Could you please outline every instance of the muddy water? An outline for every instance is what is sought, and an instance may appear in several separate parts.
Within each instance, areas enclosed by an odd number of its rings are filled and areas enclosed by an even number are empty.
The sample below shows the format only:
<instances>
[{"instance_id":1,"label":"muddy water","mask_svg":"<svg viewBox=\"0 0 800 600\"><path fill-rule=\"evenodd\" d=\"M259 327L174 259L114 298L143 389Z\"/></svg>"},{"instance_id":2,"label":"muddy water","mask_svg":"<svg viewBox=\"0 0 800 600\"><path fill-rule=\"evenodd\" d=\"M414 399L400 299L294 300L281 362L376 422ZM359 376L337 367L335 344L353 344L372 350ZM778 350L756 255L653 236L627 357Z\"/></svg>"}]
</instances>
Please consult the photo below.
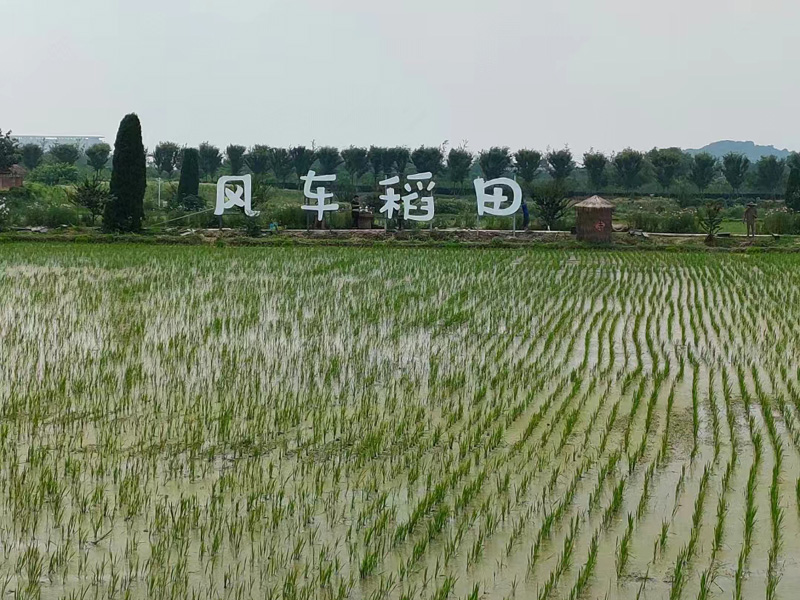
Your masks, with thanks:
<instances>
[{"instance_id":1,"label":"muddy water","mask_svg":"<svg viewBox=\"0 0 800 600\"><path fill-rule=\"evenodd\" d=\"M794 257L622 253L313 249L107 248L10 245L0 253L0 477L0 585L18 597L367 598L466 598L568 598L572 592L588 598L696 598L704 571L714 576L710 597L733 597L745 532L746 490L757 434L763 447L755 480L753 544L739 574L743 598L764 597L769 581L777 582L777 598L800 594L800 524L795 486L800 474L800 385L793 357L800 356L800 260ZM777 446L784 452L776 488L782 521L775 547L770 499ZM727 502L721 545L713 556L718 501ZM729 460L735 459L729 486L722 486ZM727 420L730 408L737 446L735 453ZM697 502L705 469L704 502Z\"/></svg>"}]
</instances>

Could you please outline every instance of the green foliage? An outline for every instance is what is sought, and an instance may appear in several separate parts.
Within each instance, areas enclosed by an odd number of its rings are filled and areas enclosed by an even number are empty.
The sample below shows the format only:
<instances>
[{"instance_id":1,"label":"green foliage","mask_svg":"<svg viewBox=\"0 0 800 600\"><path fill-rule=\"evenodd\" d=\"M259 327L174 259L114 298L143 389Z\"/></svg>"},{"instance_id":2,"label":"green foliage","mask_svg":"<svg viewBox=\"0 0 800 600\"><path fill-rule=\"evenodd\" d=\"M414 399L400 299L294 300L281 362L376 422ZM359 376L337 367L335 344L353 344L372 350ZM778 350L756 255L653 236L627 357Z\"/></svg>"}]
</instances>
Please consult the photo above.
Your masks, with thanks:
<instances>
[{"instance_id":1,"label":"green foliage","mask_svg":"<svg viewBox=\"0 0 800 600\"><path fill-rule=\"evenodd\" d=\"M290 154L288 150L284 148L269 148L268 154L270 167L276 178L281 184L285 184L287 179L291 175L293 166Z\"/></svg>"},{"instance_id":2,"label":"green foliage","mask_svg":"<svg viewBox=\"0 0 800 600\"><path fill-rule=\"evenodd\" d=\"M352 146L341 151L341 155L346 170L350 176L351 183L357 183L360 178L369 170L368 151L364 148Z\"/></svg>"},{"instance_id":3,"label":"green foliage","mask_svg":"<svg viewBox=\"0 0 800 600\"><path fill-rule=\"evenodd\" d=\"M48 154L53 162L62 164L73 165L79 160L81 152L77 146L69 144L57 144L51 148Z\"/></svg>"},{"instance_id":4,"label":"green foliage","mask_svg":"<svg viewBox=\"0 0 800 600\"><path fill-rule=\"evenodd\" d=\"M449 151L447 159L447 169L449 178L451 182L460 188L469 175L474 158L473 154L464 147L459 148L453 148Z\"/></svg>"},{"instance_id":5,"label":"green foliage","mask_svg":"<svg viewBox=\"0 0 800 600\"><path fill-rule=\"evenodd\" d=\"M27 179L29 181L40 183L51 186L63 184L76 183L79 178L78 168L74 166L62 163L54 164L42 164L29 173Z\"/></svg>"},{"instance_id":6,"label":"green foliage","mask_svg":"<svg viewBox=\"0 0 800 600\"><path fill-rule=\"evenodd\" d=\"M258 175L253 177L252 202L252 206L254 210L263 210L266 206L268 201L273 195L275 191L275 188L267 183L266 177L262 175Z\"/></svg>"},{"instance_id":7,"label":"green foliage","mask_svg":"<svg viewBox=\"0 0 800 600\"><path fill-rule=\"evenodd\" d=\"M293 169L298 179L302 176L306 175L311 168L316 158L316 154L313 149L309 149L304 146L298 146L290 148L289 152Z\"/></svg>"},{"instance_id":8,"label":"green foliage","mask_svg":"<svg viewBox=\"0 0 800 600\"><path fill-rule=\"evenodd\" d=\"M222 162L222 155L218 147L212 145L207 142L202 142L198 148L199 158L199 164L201 175L207 178L213 179L221 166Z\"/></svg>"},{"instance_id":9,"label":"green foliage","mask_svg":"<svg viewBox=\"0 0 800 600\"><path fill-rule=\"evenodd\" d=\"M542 156L540 152L528 149L520 149L513 156L517 174L524 183L528 185L532 184L537 174L541 162Z\"/></svg>"},{"instance_id":10,"label":"green foliage","mask_svg":"<svg viewBox=\"0 0 800 600\"><path fill-rule=\"evenodd\" d=\"M182 153L182 165L177 193L175 200L178 206L191 210L197 203L193 200L199 196L200 178L200 158L198 149L192 148L185 148Z\"/></svg>"},{"instance_id":11,"label":"green foliage","mask_svg":"<svg viewBox=\"0 0 800 600\"><path fill-rule=\"evenodd\" d=\"M338 168L342 161L341 156L337 148L328 146L319 148L316 152L317 157L320 166L320 170L319 174L336 174Z\"/></svg>"},{"instance_id":12,"label":"green foliage","mask_svg":"<svg viewBox=\"0 0 800 600\"><path fill-rule=\"evenodd\" d=\"M548 171L553 179L563 185L566 180L575 168L575 164L571 152L567 147L561 150L554 150L548 153L545 158Z\"/></svg>"},{"instance_id":13,"label":"green foliage","mask_svg":"<svg viewBox=\"0 0 800 600\"><path fill-rule=\"evenodd\" d=\"M230 170L230 174L236 176L241 175L245 164L245 160L246 146L231 144L226 149L226 154Z\"/></svg>"},{"instance_id":14,"label":"green foliage","mask_svg":"<svg viewBox=\"0 0 800 600\"><path fill-rule=\"evenodd\" d=\"M504 176L508 170L512 167L513 161L508 147L492 147L488 150L480 151L478 158L478 162L485 178L488 180L499 178Z\"/></svg>"},{"instance_id":15,"label":"green foliage","mask_svg":"<svg viewBox=\"0 0 800 600\"><path fill-rule=\"evenodd\" d=\"M31 171L39 166L42 160L44 153L42 146L38 144L27 144L21 147L20 152L21 160L24 167L30 171Z\"/></svg>"},{"instance_id":16,"label":"green foliage","mask_svg":"<svg viewBox=\"0 0 800 600\"><path fill-rule=\"evenodd\" d=\"M18 145L15 139L11 137L11 132L7 131L4 135L0 128L0 172L5 172L9 170L11 166L15 165L19 159L19 152Z\"/></svg>"},{"instance_id":17,"label":"green foliage","mask_svg":"<svg viewBox=\"0 0 800 600\"><path fill-rule=\"evenodd\" d=\"M192 212L196 212L204 210L206 208L205 201L198 195L188 194L181 197L181 207L187 211Z\"/></svg>"},{"instance_id":18,"label":"green foliage","mask_svg":"<svg viewBox=\"0 0 800 600\"><path fill-rule=\"evenodd\" d=\"M735 194L737 194L744 182L750 166L750 160L745 155L733 152L729 152L722 157L722 172L727 182L730 186Z\"/></svg>"},{"instance_id":19,"label":"green foliage","mask_svg":"<svg viewBox=\"0 0 800 600\"><path fill-rule=\"evenodd\" d=\"M100 180L99 176L96 172L93 177L87 177L67 193L69 200L75 205L84 208L90 213L92 226L94 225L98 216L104 213L106 205L111 199L108 187Z\"/></svg>"},{"instance_id":20,"label":"green foliage","mask_svg":"<svg viewBox=\"0 0 800 600\"><path fill-rule=\"evenodd\" d=\"M135 232L140 230L143 217L143 200L146 188L146 160L142 137L141 125L138 116L132 113L124 117L120 124L115 143L110 188L111 200L106 205L104 216L104 228L113 231Z\"/></svg>"},{"instance_id":21,"label":"green foliage","mask_svg":"<svg viewBox=\"0 0 800 600\"><path fill-rule=\"evenodd\" d=\"M703 208L698 211L698 223L701 231L706 234L708 240L712 240L720 230L723 221L722 208L722 203L718 201L708 201Z\"/></svg>"},{"instance_id":22,"label":"green foliage","mask_svg":"<svg viewBox=\"0 0 800 600\"><path fill-rule=\"evenodd\" d=\"M264 175L270 170L270 150L268 146L264 145L254 145L246 156L246 162L251 172L255 175Z\"/></svg>"},{"instance_id":23,"label":"green foliage","mask_svg":"<svg viewBox=\"0 0 800 600\"><path fill-rule=\"evenodd\" d=\"M627 219L630 228L650 232L683 233L698 233L699 231L696 218L693 212L685 211L663 215L652 211L637 211L629 215Z\"/></svg>"},{"instance_id":24,"label":"green foliage","mask_svg":"<svg viewBox=\"0 0 800 600\"><path fill-rule=\"evenodd\" d=\"M106 143L99 143L88 148L85 152L88 164L98 173L105 168L109 160L111 152L111 147Z\"/></svg>"},{"instance_id":25,"label":"green foliage","mask_svg":"<svg viewBox=\"0 0 800 600\"><path fill-rule=\"evenodd\" d=\"M440 147L430 147L420 146L411 153L411 161L418 173L431 172L434 177L444 169L444 156Z\"/></svg>"},{"instance_id":26,"label":"green foliage","mask_svg":"<svg viewBox=\"0 0 800 600\"><path fill-rule=\"evenodd\" d=\"M780 211L774 211L769 213L763 218L759 224L763 231L770 234L787 235L800 235L800 213L796 212Z\"/></svg>"},{"instance_id":27,"label":"green foliage","mask_svg":"<svg viewBox=\"0 0 800 600\"><path fill-rule=\"evenodd\" d=\"M587 173L589 181L593 191L598 191L604 187L607 183L606 168L608 161L607 157L601 152L597 152L591 150L583 155L583 166Z\"/></svg>"},{"instance_id":28,"label":"green foliage","mask_svg":"<svg viewBox=\"0 0 800 600\"><path fill-rule=\"evenodd\" d=\"M372 145L368 150L367 157L374 179L376 185L383 176L387 174L384 170L384 165L386 161L386 156L388 152L387 148Z\"/></svg>"},{"instance_id":29,"label":"green foliage","mask_svg":"<svg viewBox=\"0 0 800 600\"><path fill-rule=\"evenodd\" d=\"M166 141L168 142L160 142L155 148L153 155L153 159L158 172L166 174L167 178L171 178L178 165L179 159L181 152L180 148L177 143Z\"/></svg>"},{"instance_id":30,"label":"green foliage","mask_svg":"<svg viewBox=\"0 0 800 600\"><path fill-rule=\"evenodd\" d=\"M800 152L791 152L785 161L785 165L791 170L795 170L800 169Z\"/></svg>"},{"instance_id":31,"label":"green foliage","mask_svg":"<svg viewBox=\"0 0 800 600\"><path fill-rule=\"evenodd\" d=\"M655 148L648 153L648 157L655 173L656 179L664 191L667 191L672 185L677 177L681 174L681 170L683 162L683 152L678 148L669 148L659 149Z\"/></svg>"},{"instance_id":32,"label":"green foliage","mask_svg":"<svg viewBox=\"0 0 800 600\"><path fill-rule=\"evenodd\" d=\"M790 166L790 170L785 193L785 203L788 208L796 212L800 212L800 165L796 159L789 162ZM799 155L795 154L793 156L797 157Z\"/></svg>"},{"instance_id":33,"label":"green foliage","mask_svg":"<svg viewBox=\"0 0 800 600\"><path fill-rule=\"evenodd\" d=\"M777 191L782 181L786 164L784 160L780 160L772 154L761 158L756 164L756 177L759 188L768 192L774 195Z\"/></svg>"},{"instance_id":34,"label":"green foliage","mask_svg":"<svg viewBox=\"0 0 800 600\"><path fill-rule=\"evenodd\" d=\"M535 207L535 213L545 226L551 229L555 229L559 221L563 219L567 210L570 206L570 200L565 195L563 187L555 180L543 184L535 188L533 194L533 203Z\"/></svg>"},{"instance_id":35,"label":"green foliage","mask_svg":"<svg viewBox=\"0 0 800 600\"><path fill-rule=\"evenodd\" d=\"M690 169L688 177L689 181L695 185L702 194L705 191L714 179L717 172L717 161L710 153L702 152L694 156Z\"/></svg>"},{"instance_id":36,"label":"green foliage","mask_svg":"<svg viewBox=\"0 0 800 600\"><path fill-rule=\"evenodd\" d=\"M613 159L613 163L618 181L629 191L634 190L640 186L642 182L642 172L645 162L645 157L641 152L628 148L617 154Z\"/></svg>"},{"instance_id":37,"label":"green foliage","mask_svg":"<svg viewBox=\"0 0 800 600\"><path fill-rule=\"evenodd\" d=\"M410 159L410 152L408 148L400 146L389 148L384 156L384 160L391 164L387 171L388 172L394 169L397 174L401 176L404 174Z\"/></svg>"}]
</instances>

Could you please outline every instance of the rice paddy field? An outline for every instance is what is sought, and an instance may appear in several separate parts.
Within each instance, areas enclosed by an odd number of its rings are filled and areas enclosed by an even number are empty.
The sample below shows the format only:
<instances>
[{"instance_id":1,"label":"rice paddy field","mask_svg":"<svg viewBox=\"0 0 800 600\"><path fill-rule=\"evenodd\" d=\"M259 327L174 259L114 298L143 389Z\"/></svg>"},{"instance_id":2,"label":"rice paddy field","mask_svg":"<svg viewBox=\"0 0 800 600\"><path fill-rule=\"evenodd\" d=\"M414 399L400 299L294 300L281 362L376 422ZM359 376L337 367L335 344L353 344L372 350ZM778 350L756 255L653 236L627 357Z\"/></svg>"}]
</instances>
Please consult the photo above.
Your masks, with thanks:
<instances>
[{"instance_id":1,"label":"rice paddy field","mask_svg":"<svg viewBox=\"0 0 800 600\"><path fill-rule=\"evenodd\" d=\"M586 251L347 248L217 248L27 243L0 245L0 597L22 599L420 599L790 599L800 597L800 381L800 258L794 255Z\"/></svg>"}]
</instances>

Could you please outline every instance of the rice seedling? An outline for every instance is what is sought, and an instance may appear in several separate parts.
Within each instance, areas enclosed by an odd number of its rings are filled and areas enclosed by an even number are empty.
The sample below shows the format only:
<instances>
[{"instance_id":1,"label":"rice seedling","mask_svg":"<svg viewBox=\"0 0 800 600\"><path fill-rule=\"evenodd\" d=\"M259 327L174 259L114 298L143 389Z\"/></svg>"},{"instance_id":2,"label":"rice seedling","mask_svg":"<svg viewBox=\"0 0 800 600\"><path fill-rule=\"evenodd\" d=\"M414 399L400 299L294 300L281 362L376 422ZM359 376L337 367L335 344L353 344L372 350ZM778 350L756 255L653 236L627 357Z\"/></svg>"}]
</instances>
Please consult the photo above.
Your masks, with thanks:
<instances>
[{"instance_id":1,"label":"rice seedling","mask_svg":"<svg viewBox=\"0 0 800 600\"><path fill-rule=\"evenodd\" d=\"M618 579L622 577L629 557L631 540L634 527L634 519L632 514L628 514L628 518L627 527L624 534L617 544L616 555L616 574Z\"/></svg>"},{"instance_id":2,"label":"rice seedling","mask_svg":"<svg viewBox=\"0 0 800 600\"><path fill-rule=\"evenodd\" d=\"M57 598L405 598L600 597L660 595L709 597L727 548L740 557L733 578L734 598L757 589L770 599L781 595L782 562L798 520L786 514L788 492L800 510L800 480L793 452L800 449L800 376L783 358L800 354L796 325L800 272L794 255L733 257L721 254L577 252L578 262L565 264L561 251L301 247L255 248L5 245L0 250L0 513L0 595ZM768 558L766 577L747 581L748 558L763 544ZM743 535L730 535L733 510L744 513ZM769 491L757 488L765 463L773 468ZM772 338L744 338L742 331L762 331L768 323ZM739 476L737 462L752 452L753 464ZM681 549L673 564L668 547L674 538ZM691 528L672 527L684 515ZM671 581L648 574L672 571Z\"/></svg>"}]
</instances>

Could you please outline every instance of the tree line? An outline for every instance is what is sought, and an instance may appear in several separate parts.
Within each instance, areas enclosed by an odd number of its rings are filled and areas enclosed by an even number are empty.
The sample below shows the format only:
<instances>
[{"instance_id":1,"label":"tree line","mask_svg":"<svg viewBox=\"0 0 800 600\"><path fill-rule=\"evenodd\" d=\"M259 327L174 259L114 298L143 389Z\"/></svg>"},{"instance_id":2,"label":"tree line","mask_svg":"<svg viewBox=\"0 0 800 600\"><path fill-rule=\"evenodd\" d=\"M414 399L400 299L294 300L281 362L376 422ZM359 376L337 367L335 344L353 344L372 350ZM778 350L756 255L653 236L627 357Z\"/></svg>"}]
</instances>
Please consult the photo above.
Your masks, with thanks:
<instances>
[{"instance_id":1,"label":"tree line","mask_svg":"<svg viewBox=\"0 0 800 600\"><path fill-rule=\"evenodd\" d=\"M375 184L384 177L405 173L410 166L419 172L427 171L447 179L455 192L463 190L471 174L479 172L488 179L514 174L524 184L531 184L537 179L546 179L565 185L581 168L586 174L587 192L599 192L611 185L617 185L626 191L635 192L647 183L657 183L664 193L668 193L679 183L689 183L701 196L717 178L722 177L734 195L741 193L748 179L752 189L775 195L781 191L786 174L800 166L800 157L795 153L785 160L766 155L754 164L744 155L732 152L718 160L709 153L690 155L678 148L655 148L647 153L628 148L611 156L592 150L583 154L580 167L568 148L543 153L536 150L522 149L512 153L508 147L494 147L475 153L462 146L449 149L421 146L413 151L405 147L350 147L342 150L329 146L314 148L299 146L286 148L257 145L250 148L232 143L224 150L205 142L195 149L183 149L175 142L161 142L152 153L152 162L157 173L168 178L181 171L184 153L189 150L197 162L201 178L212 181L222 170L234 176L247 172L257 176L272 175L278 184L296 183L313 166L320 174L345 173L352 184L361 183L366 176Z\"/></svg>"},{"instance_id":2,"label":"tree line","mask_svg":"<svg viewBox=\"0 0 800 600\"><path fill-rule=\"evenodd\" d=\"M745 155L730 152L720 160L702 152L692 156L677 148L654 149L646 153L628 148L611 156L592 150L583 154L580 168L569 148L541 152L531 149L512 151L507 147L494 147L475 153L463 146L451 148L421 146L413 150L405 147L351 147L341 150L331 146L315 147L297 146L286 148L258 145L249 148L231 143L224 151L206 142L195 148L181 147L173 142L160 142L150 154L142 144L140 124L136 115L129 115L121 122L113 153L109 144L98 144L82 152L75 146L57 145L45 153L40 146L33 144L18 146L8 132L0 135L0 172L20 163L33 172L46 168L73 168L83 156L96 175L77 184L74 193L77 202L89 209L94 218L104 214L104 224L108 229L139 230L143 215L142 200L136 200L140 188L143 197L147 175L147 158L158 177L181 175L174 203L189 210L204 208L198 189L202 178L212 181L221 172L237 175L248 173L254 175L256 192L271 177L281 185L294 184L312 168L321 174L345 173L341 185L354 187L366 177L376 187L382 178L406 173L409 168L447 178L455 191L466 191L471 175L480 174L488 180L513 175L521 184L546 223L556 222L569 206L565 198L569 180L582 167L590 192L599 192L612 182L632 192L649 182L656 182L666 194L679 182L689 182L702 195L718 177L724 178L733 193L739 194L749 177L761 190L776 194L786 181L786 206L800 212L800 154L793 153L785 160L766 155L753 165ZM98 177L109 161L113 162L110 188L105 189Z\"/></svg>"},{"instance_id":3,"label":"tree line","mask_svg":"<svg viewBox=\"0 0 800 600\"><path fill-rule=\"evenodd\" d=\"M462 146L449 149L421 146L413 151L406 147L351 147L341 150L331 146L311 148L302 145L286 148L258 145L248 148L233 143L223 150L207 142L196 148L184 148L173 142L160 142L149 156L156 175L171 178L183 170L184 158L189 153L191 168L196 163L201 180L211 181L222 171L236 176L247 172L259 177L272 176L277 184L295 183L314 166L321 175L344 171L352 184L360 183L366 175L371 177L374 184L384 177L404 173L410 165L418 172L427 171L447 179L454 191L462 191L472 172L477 170L488 179L513 174L526 185L543 178L564 184L582 167L588 192L599 192L615 184L626 191L635 192L647 183L657 183L663 193L668 193L680 182L688 183L702 195L720 175L735 195L740 194L749 178L751 189L775 195L782 190L787 171L790 177L800 164L800 156L795 152L786 160L766 155L754 164L744 155L731 152L719 160L706 152L692 156L677 148L656 148L646 153L629 148L611 155L591 150L583 154L581 167L577 165L569 148L545 152L523 149L512 153L508 147L495 147L475 153ZM75 166L82 158L97 174L108 166L112 150L108 144L102 142L83 151L74 145L60 144L45 152L39 144L25 144L11 152L10 147L3 153L11 164L19 163L34 174L32 179L51 184L78 182L78 173Z\"/></svg>"}]
</instances>

